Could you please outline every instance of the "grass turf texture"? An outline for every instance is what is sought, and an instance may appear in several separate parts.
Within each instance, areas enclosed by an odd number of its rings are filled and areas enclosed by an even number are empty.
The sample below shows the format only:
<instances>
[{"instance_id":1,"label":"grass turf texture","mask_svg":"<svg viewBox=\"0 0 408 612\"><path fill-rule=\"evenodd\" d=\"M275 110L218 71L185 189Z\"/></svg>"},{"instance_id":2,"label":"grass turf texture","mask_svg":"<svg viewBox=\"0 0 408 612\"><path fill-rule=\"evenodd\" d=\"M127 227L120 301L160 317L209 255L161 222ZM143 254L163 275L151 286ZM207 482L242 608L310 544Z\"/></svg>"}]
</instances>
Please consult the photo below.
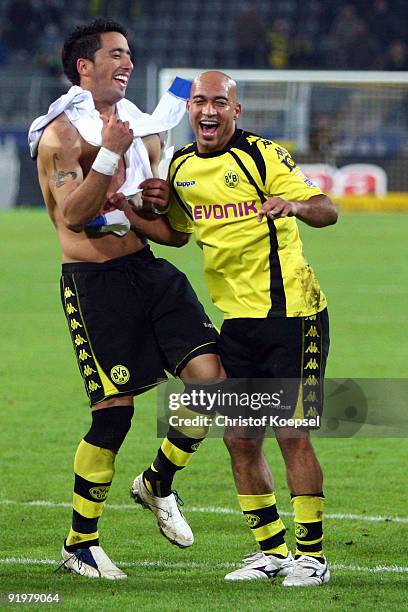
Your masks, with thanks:
<instances>
[{"instance_id":1,"label":"grass turf texture","mask_svg":"<svg viewBox=\"0 0 408 612\"><path fill-rule=\"evenodd\" d=\"M58 563L60 546L70 523L73 451L90 423L88 408L58 298L59 248L49 221L43 210L0 212L1 242L0 308L1 318L0 380L2 472L0 498L0 591L61 593L63 609L186 610L293 610L303 608L338 610L369 610L381 604L389 609L405 607L406 572L369 572L378 565L406 567L406 523L328 518L325 524L325 551L335 568L330 584L318 589L282 589L279 582L225 583L222 576L256 547L239 513L226 450L220 440L208 440L187 469L178 478L176 484L186 503L185 511L197 539L193 548L184 551L172 546L158 533L152 514L139 508L107 508L100 524L101 541L107 553L126 570L130 578L122 583L89 580L53 571ZM334 377L406 377L407 345L402 330L406 322L407 299L405 242L408 216L395 214L344 214L336 227L314 230L301 225L306 254L314 267L330 302L332 343L327 375ZM315 445L325 473L326 511L332 513L407 517L406 501L400 491L405 478L406 439L328 439L318 438ZM137 398L133 427L119 455L109 505L131 506L128 492L131 479L149 464L160 442L155 436L155 392ZM181 249L154 248L157 253L170 259L187 273L216 324L222 319L209 302L202 277L200 252L193 243ZM272 439L264 445L275 475L279 509L291 512L282 461ZM69 506L28 506L30 500L61 502ZM289 542L293 549L292 518L285 516ZM230 514L197 511L209 507L232 509ZM13 559L43 560L39 563L9 562Z\"/></svg>"}]
</instances>

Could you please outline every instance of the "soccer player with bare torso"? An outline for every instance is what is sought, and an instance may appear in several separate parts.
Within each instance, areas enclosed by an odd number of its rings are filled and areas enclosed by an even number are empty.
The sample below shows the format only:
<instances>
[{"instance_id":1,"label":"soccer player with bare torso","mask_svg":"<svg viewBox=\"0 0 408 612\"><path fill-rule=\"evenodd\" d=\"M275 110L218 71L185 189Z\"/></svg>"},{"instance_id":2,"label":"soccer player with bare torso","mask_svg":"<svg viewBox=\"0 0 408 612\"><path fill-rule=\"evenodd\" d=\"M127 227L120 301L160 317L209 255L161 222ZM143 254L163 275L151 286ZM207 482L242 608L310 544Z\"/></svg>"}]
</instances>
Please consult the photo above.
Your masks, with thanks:
<instances>
[{"instance_id":1,"label":"soccer player with bare torso","mask_svg":"<svg viewBox=\"0 0 408 612\"><path fill-rule=\"evenodd\" d=\"M167 371L187 381L194 379L209 384L225 377L216 347L217 335L185 276L165 260L155 258L144 238L143 227L164 226L175 245L186 242L183 233L172 230L163 216L134 212L120 191L125 179L125 156L135 140L128 122L120 119L118 113L119 102L123 100L133 67L125 30L119 24L106 20L98 20L88 25L79 27L66 39L62 54L64 70L71 82L91 94L95 108L103 122L101 148L86 141L64 112L53 119L44 129L38 144L38 172L40 184L49 215L55 227L62 251L61 297L78 362L91 406L92 425L77 448L74 466L75 476L72 525L61 551L65 569L90 577L127 578L112 562L99 545L98 523L113 478L115 457L130 427L134 409L134 396L154 387ZM173 543L185 548L193 543L193 535L176 502L171 486L174 473L185 466L201 442L201 438L190 438L170 429L151 467L133 481L131 492L134 500L155 513L161 532ZM160 156L160 143L157 133L144 139L154 177L141 182L143 206L154 211L166 205L168 198L168 183L155 177ZM120 236L113 232L100 233L92 227L92 220L102 213L113 209L124 209L137 227Z\"/></svg>"}]
</instances>

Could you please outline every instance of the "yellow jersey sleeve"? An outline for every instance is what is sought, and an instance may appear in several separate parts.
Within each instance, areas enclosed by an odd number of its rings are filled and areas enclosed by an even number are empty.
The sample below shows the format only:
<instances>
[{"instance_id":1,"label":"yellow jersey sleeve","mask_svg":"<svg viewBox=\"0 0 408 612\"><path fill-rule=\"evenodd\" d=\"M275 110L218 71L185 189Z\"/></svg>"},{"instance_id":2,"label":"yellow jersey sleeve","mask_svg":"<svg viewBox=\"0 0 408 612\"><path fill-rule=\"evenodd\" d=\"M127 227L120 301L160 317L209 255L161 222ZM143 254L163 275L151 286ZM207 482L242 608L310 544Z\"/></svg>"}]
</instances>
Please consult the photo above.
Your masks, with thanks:
<instances>
[{"instance_id":1,"label":"yellow jersey sleeve","mask_svg":"<svg viewBox=\"0 0 408 612\"><path fill-rule=\"evenodd\" d=\"M304 174L294 161L288 151L275 142L267 141L268 145L261 139L257 144L264 158L266 166L266 177L265 182L266 194L271 197L277 196L287 200L298 201L305 201L313 196L322 194L321 190L308 178Z\"/></svg>"},{"instance_id":2,"label":"yellow jersey sleeve","mask_svg":"<svg viewBox=\"0 0 408 612\"><path fill-rule=\"evenodd\" d=\"M171 226L174 230L186 233L193 233L194 229L193 221L188 215L179 200L177 196L173 187L170 187L169 208L167 215L169 222Z\"/></svg>"},{"instance_id":3,"label":"yellow jersey sleeve","mask_svg":"<svg viewBox=\"0 0 408 612\"><path fill-rule=\"evenodd\" d=\"M167 213L167 217L171 226L174 230L186 233L194 233L194 225L191 214L189 214L191 208L181 198L176 191L174 184L175 176L177 172L177 169L174 156L169 166L168 177L168 181L170 185L169 204L169 209Z\"/></svg>"}]
</instances>

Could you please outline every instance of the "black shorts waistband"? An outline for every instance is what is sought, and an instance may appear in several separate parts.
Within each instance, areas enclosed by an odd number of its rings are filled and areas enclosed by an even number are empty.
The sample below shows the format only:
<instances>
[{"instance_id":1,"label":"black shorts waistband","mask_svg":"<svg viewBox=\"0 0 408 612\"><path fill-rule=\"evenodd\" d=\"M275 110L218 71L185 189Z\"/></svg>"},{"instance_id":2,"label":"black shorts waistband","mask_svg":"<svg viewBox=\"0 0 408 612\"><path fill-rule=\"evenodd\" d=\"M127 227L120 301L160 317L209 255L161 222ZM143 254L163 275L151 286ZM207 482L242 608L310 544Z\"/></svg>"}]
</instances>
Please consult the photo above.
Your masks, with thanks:
<instances>
[{"instance_id":1,"label":"black shorts waistband","mask_svg":"<svg viewBox=\"0 0 408 612\"><path fill-rule=\"evenodd\" d=\"M130 264L133 265L143 265L151 262L156 259L149 245L147 245L140 250L134 253L127 255L111 259L104 262L88 262L66 263L62 263L62 273L84 272L100 270L118 269L122 269L126 267Z\"/></svg>"}]
</instances>

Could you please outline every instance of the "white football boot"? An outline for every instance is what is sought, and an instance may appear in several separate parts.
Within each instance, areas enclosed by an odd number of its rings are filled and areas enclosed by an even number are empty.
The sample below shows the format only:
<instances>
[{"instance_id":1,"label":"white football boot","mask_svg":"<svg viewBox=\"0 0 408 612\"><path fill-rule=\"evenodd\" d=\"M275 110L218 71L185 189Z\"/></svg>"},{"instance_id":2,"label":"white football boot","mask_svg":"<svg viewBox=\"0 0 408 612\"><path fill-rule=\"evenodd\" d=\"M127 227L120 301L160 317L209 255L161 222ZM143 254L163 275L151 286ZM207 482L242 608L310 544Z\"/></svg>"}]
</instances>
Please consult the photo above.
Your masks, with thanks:
<instances>
[{"instance_id":1,"label":"white football boot","mask_svg":"<svg viewBox=\"0 0 408 612\"><path fill-rule=\"evenodd\" d=\"M279 558L272 555L266 555L261 551L248 555L243 560L244 564L242 567L226 575L225 580L237 581L267 579L273 579L278 576L287 576L292 570L294 561L290 551L287 558Z\"/></svg>"},{"instance_id":2,"label":"white football boot","mask_svg":"<svg viewBox=\"0 0 408 612\"><path fill-rule=\"evenodd\" d=\"M62 567L71 572L76 573L89 578L105 578L111 580L126 579L127 575L118 568L109 558L100 546L92 546L71 551L66 550L64 543L61 551L63 562Z\"/></svg>"},{"instance_id":3,"label":"white football boot","mask_svg":"<svg viewBox=\"0 0 408 612\"><path fill-rule=\"evenodd\" d=\"M282 584L286 587L300 586L308 587L315 586L319 586L330 581L330 574L327 561L324 557L324 563L319 562L315 557L303 555L294 561L292 572L285 578Z\"/></svg>"},{"instance_id":4,"label":"white football boot","mask_svg":"<svg viewBox=\"0 0 408 612\"><path fill-rule=\"evenodd\" d=\"M131 487L130 493L135 502L152 511L156 517L159 528L161 532L171 543L183 548L191 546L194 542L194 537L191 529L181 511L178 505L174 492L165 497L159 497L151 494L146 487L143 481L143 475L139 474L134 480Z\"/></svg>"}]
</instances>

